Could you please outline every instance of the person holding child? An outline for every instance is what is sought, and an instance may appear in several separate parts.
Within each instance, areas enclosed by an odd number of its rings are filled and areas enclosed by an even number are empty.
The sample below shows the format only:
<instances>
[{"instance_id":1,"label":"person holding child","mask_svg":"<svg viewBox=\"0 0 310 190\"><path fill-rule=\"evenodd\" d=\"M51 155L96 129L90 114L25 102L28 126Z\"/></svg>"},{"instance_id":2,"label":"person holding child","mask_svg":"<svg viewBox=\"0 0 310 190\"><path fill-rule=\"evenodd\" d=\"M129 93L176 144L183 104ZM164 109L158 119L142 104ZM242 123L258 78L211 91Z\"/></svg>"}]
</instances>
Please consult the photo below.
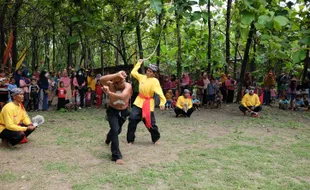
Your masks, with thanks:
<instances>
[{"instance_id":1,"label":"person holding child","mask_svg":"<svg viewBox=\"0 0 310 190\"><path fill-rule=\"evenodd\" d=\"M190 117L194 110L193 108L192 99L190 97L190 91L187 89L185 89L182 96L179 96L177 101L175 110L176 116L177 117L181 116Z\"/></svg>"},{"instance_id":2,"label":"person holding child","mask_svg":"<svg viewBox=\"0 0 310 190\"><path fill-rule=\"evenodd\" d=\"M254 87L250 87L249 89L249 93L245 94L243 97L241 101L241 105L239 107L240 111L242 111L245 116L247 111L251 112L251 115L256 116L258 116L258 111L259 113L262 109L260 101L258 95L254 93Z\"/></svg>"}]
</instances>

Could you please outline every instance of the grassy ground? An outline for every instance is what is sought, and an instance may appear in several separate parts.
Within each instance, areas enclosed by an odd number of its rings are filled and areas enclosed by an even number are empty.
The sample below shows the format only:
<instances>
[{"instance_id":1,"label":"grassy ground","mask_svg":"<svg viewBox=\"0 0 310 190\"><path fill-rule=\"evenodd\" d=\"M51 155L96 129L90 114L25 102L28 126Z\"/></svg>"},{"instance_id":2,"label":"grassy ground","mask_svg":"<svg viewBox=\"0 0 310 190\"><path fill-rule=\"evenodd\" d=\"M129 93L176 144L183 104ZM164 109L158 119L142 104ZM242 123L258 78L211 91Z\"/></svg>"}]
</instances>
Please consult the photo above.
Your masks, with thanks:
<instances>
[{"instance_id":1,"label":"grassy ground","mask_svg":"<svg viewBox=\"0 0 310 190\"><path fill-rule=\"evenodd\" d=\"M125 124L120 139L120 146L124 157L125 165L121 166L116 165L110 161L111 154L108 146L104 144L105 136L109 128L105 117L105 110L86 109L75 112L60 113L52 112L39 113L45 116L46 124L38 129L30 136L28 144L21 145L8 149L0 149L0 189L72 189L77 190L88 189L310 189L310 112L305 113L279 110L275 108L265 108L259 118L245 117L239 113L237 105L231 104L217 110L207 110L195 111L191 119L175 118L171 111L156 112L157 120L162 136L160 146L155 146L151 143L150 136L142 123L138 126L136 142L133 146L126 146L127 121Z\"/></svg>"}]
</instances>

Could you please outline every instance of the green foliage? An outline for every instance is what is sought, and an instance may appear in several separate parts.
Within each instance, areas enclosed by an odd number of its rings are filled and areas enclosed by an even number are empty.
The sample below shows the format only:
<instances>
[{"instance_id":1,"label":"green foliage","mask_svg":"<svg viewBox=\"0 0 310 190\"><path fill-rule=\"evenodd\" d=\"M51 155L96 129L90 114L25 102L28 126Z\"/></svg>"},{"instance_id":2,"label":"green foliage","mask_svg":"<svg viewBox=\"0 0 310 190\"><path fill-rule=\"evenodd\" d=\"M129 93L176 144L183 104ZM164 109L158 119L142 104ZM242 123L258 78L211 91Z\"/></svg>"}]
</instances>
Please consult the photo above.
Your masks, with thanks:
<instances>
[{"instance_id":1,"label":"green foliage","mask_svg":"<svg viewBox=\"0 0 310 190\"><path fill-rule=\"evenodd\" d=\"M156 12L158 15L162 12L163 6L162 0L150 0L150 4L152 8L156 10Z\"/></svg>"}]
</instances>

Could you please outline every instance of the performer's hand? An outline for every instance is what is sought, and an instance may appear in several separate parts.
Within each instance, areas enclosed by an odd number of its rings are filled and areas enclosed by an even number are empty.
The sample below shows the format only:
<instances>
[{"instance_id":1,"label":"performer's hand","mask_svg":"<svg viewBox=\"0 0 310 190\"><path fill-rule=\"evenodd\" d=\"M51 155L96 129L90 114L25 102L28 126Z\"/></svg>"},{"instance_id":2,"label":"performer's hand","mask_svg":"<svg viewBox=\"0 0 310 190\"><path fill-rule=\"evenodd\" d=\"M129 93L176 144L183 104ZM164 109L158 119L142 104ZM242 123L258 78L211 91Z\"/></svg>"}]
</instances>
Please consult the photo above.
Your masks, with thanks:
<instances>
[{"instance_id":1,"label":"performer's hand","mask_svg":"<svg viewBox=\"0 0 310 190\"><path fill-rule=\"evenodd\" d=\"M164 105L160 105L160 110L165 110L165 106Z\"/></svg>"},{"instance_id":2,"label":"performer's hand","mask_svg":"<svg viewBox=\"0 0 310 190\"><path fill-rule=\"evenodd\" d=\"M124 71L119 71L118 75L119 75L120 78L125 80L127 76L126 72Z\"/></svg>"},{"instance_id":3,"label":"performer's hand","mask_svg":"<svg viewBox=\"0 0 310 190\"><path fill-rule=\"evenodd\" d=\"M32 124L28 126L27 125L27 130L32 131L34 131L36 127L35 128Z\"/></svg>"},{"instance_id":4,"label":"performer's hand","mask_svg":"<svg viewBox=\"0 0 310 190\"><path fill-rule=\"evenodd\" d=\"M111 93L110 92L109 87L107 86L103 86L103 91L107 94Z\"/></svg>"}]
</instances>

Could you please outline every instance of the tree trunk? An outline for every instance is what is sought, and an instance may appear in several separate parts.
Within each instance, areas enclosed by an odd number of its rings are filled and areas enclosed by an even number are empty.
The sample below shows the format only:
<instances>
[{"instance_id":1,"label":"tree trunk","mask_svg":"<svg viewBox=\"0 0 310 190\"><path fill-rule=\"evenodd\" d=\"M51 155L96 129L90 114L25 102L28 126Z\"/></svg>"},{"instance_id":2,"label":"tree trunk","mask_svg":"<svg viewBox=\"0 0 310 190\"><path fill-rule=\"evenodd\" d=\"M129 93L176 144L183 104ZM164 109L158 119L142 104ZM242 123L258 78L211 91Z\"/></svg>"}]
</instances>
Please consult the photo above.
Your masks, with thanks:
<instances>
[{"instance_id":1,"label":"tree trunk","mask_svg":"<svg viewBox=\"0 0 310 190\"><path fill-rule=\"evenodd\" d=\"M44 38L45 44L45 64L47 64L48 73L49 71L50 73L50 69L49 56L49 38L47 33Z\"/></svg>"},{"instance_id":2,"label":"tree trunk","mask_svg":"<svg viewBox=\"0 0 310 190\"><path fill-rule=\"evenodd\" d=\"M117 50L116 48L115 51L115 63L116 67L118 65L120 65L120 60L119 53L117 49L119 49L120 51L120 41L119 43L120 39L119 41L119 35L116 35L116 39L115 44L116 42Z\"/></svg>"},{"instance_id":3,"label":"tree trunk","mask_svg":"<svg viewBox=\"0 0 310 190\"><path fill-rule=\"evenodd\" d=\"M53 21L53 57L52 70L55 71L56 57L56 39L55 35L56 31L55 28L55 24Z\"/></svg>"},{"instance_id":4,"label":"tree trunk","mask_svg":"<svg viewBox=\"0 0 310 190\"><path fill-rule=\"evenodd\" d=\"M138 45L139 59L143 59L144 55L143 57L143 49L141 37L140 20L140 16L139 11L137 6L138 4L138 0L135 0L135 6L136 10L135 14L136 22L136 32ZM144 65L142 65L141 70L142 73L145 73Z\"/></svg>"},{"instance_id":5,"label":"tree trunk","mask_svg":"<svg viewBox=\"0 0 310 190\"><path fill-rule=\"evenodd\" d=\"M210 8L211 4L210 0L208 0L208 54L207 52L208 65L207 70L209 74L211 71L211 36L212 38L211 34L212 36L211 29L211 12Z\"/></svg>"},{"instance_id":6,"label":"tree trunk","mask_svg":"<svg viewBox=\"0 0 310 190\"><path fill-rule=\"evenodd\" d=\"M31 46L32 52L32 71L35 71L35 67L38 66L38 63L37 50L38 52L37 47L37 37L34 31L32 34Z\"/></svg>"},{"instance_id":7,"label":"tree trunk","mask_svg":"<svg viewBox=\"0 0 310 190\"><path fill-rule=\"evenodd\" d=\"M251 61L250 68L250 72L251 72L255 71L256 67L255 65L256 55L256 42L254 39L253 44L253 57Z\"/></svg>"},{"instance_id":8,"label":"tree trunk","mask_svg":"<svg viewBox=\"0 0 310 190\"><path fill-rule=\"evenodd\" d=\"M238 90L237 101L239 101L241 100L242 86L244 78L244 75L246 70L246 66L249 59L249 54L252 41L253 36L255 31L255 26L253 21L251 24L251 25L247 40L246 47L244 54L244 58L242 62L240 77L240 81L238 86Z\"/></svg>"},{"instance_id":9,"label":"tree trunk","mask_svg":"<svg viewBox=\"0 0 310 190\"><path fill-rule=\"evenodd\" d=\"M181 42L180 25L180 16L181 18L180 14L177 13L177 11L175 12L176 16L176 26L177 40L178 46L177 63L177 78L180 79L181 77L182 68L181 67L182 57L181 57L182 55Z\"/></svg>"},{"instance_id":10,"label":"tree trunk","mask_svg":"<svg viewBox=\"0 0 310 190\"><path fill-rule=\"evenodd\" d=\"M156 63L158 67L159 69L160 61L160 52L161 54L160 49L161 51L160 47L161 43L160 42L160 33L159 34L159 35L158 39L159 37L158 41L159 40L156 52L157 54L157 55ZM161 23L162 13L158 15L157 18L157 27L159 30L159 32L161 32L162 32L161 30L162 26Z\"/></svg>"},{"instance_id":11,"label":"tree trunk","mask_svg":"<svg viewBox=\"0 0 310 190\"><path fill-rule=\"evenodd\" d=\"M101 67L101 75L104 75L104 58L103 49L103 45L101 45L100 48L100 53Z\"/></svg>"},{"instance_id":12,"label":"tree trunk","mask_svg":"<svg viewBox=\"0 0 310 190\"><path fill-rule=\"evenodd\" d=\"M73 63L72 54L72 45L70 44L68 44L67 49L67 68L72 67L72 61ZM69 36L72 37L73 29L72 25L70 25L69 28Z\"/></svg>"},{"instance_id":13,"label":"tree trunk","mask_svg":"<svg viewBox=\"0 0 310 190\"><path fill-rule=\"evenodd\" d=\"M239 45L239 43L238 41L235 47L235 53L234 60L233 71L233 75L234 79L236 79L236 75L237 65L237 54L239 53L237 53Z\"/></svg>"},{"instance_id":14,"label":"tree trunk","mask_svg":"<svg viewBox=\"0 0 310 190\"><path fill-rule=\"evenodd\" d=\"M232 0L228 0L227 2L227 6L226 23L226 57L225 74L227 74L228 73L227 68L230 64L230 30L231 14L231 8Z\"/></svg>"},{"instance_id":15,"label":"tree trunk","mask_svg":"<svg viewBox=\"0 0 310 190\"><path fill-rule=\"evenodd\" d=\"M5 34L4 27L0 27L0 65L3 65L3 57L5 50ZM4 26L5 17L7 10L7 3L11 2L9 1L11 0L5 0L4 3L1 8L3 9L1 9L0 18L0 26Z\"/></svg>"},{"instance_id":16,"label":"tree trunk","mask_svg":"<svg viewBox=\"0 0 310 190\"><path fill-rule=\"evenodd\" d=\"M306 51L306 57L304 61L304 67L303 71L302 82L304 83L307 76L307 74L308 70L307 72L310 62L310 60L309 49ZM309 48L310 48L309 46L308 49ZM310 80L309 78L308 80Z\"/></svg>"},{"instance_id":17,"label":"tree trunk","mask_svg":"<svg viewBox=\"0 0 310 190\"><path fill-rule=\"evenodd\" d=\"M126 60L126 62L124 62L124 65L127 66L128 65L127 62L127 58L126 47L124 37L124 30L122 30L121 34L121 38L122 52L123 52L122 55L123 60Z\"/></svg>"},{"instance_id":18,"label":"tree trunk","mask_svg":"<svg viewBox=\"0 0 310 190\"><path fill-rule=\"evenodd\" d=\"M17 0L15 5L15 9L13 15L12 22L13 32L13 36L12 53L12 66L15 71L15 69L18 59L18 50L17 45L18 35L17 31L18 15L20 8L23 2L23 0Z\"/></svg>"}]
</instances>

